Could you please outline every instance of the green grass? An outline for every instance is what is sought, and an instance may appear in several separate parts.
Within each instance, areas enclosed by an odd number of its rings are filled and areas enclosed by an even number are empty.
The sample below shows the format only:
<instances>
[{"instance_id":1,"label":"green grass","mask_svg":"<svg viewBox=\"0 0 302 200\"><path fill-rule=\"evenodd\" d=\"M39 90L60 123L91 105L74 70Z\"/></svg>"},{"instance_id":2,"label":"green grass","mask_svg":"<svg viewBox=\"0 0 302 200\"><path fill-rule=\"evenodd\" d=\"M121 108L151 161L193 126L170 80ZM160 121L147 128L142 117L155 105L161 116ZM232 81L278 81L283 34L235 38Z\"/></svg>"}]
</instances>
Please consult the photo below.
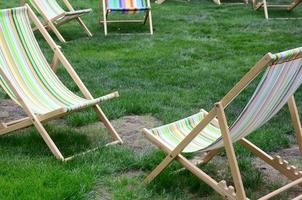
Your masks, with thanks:
<instances>
[{"instance_id":1,"label":"green grass","mask_svg":"<svg viewBox=\"0 0 302 200\"><path fill-rule=\"evenodd\" d=\"M97 26L97 0L73 0L72 3L78 7L92 7L95 12L83 18L95 36L91 39L86 38L76 23L72 23L59 29L69 42L61 45L65 55L72 64L94 96L99 96L115 90L120 92L121 98L103 105L103 109L110 119L132 114L142 115L150 113L165 123L193 114L202 108L208 110L225 95L228 90L267 52L277 52L301 46L302 20L264 20L263 12L252 11L251 6L229 5L216 6L209 1L192 0L189 4L170 0L161 6L152 4L155 35L110 35L110 33L131 32L148 32L147 26L109 25L109 37L104 36L103 29ZM214 191L187 171L171 176L174 170L181 167L176 162L170 167L152 184L147 187L141 184L144 177L164 158L164 154L158 151L137 157L134 151L123 146L103 148L95 153L64 163L55 160L35 130L31 128L12 135L0 137L0 199L95 199L103 195L115 199L196 199L206 196L210 199L221 199ZM79 127L97 120L96 114L89 110L65 118L64 125L49 124L47 128L65 156L99 145L103 145L107 140L103 130L93 130L87 133L79 131ZM288 110L284 108L272 121L249 138L265 150L272 151L287 147L291 144L293 133ZM272 187L263 183L261 172L252 166L250 154L240 147L236 146L245 184L249 195L258 198L256 191ZM241 95L236 100L227 111L230 121L234 120L252 93L256 82ZM213 162L202 168L218 179L226 179L229 183L233 183L226 165L222 168L219 163ZM293 13L270 11L271 17L301 17L301 7L298 7ZM80 93L63 68L59 68L58 73L60 77L69 88ZM40 34L36 34L49 60L53 56ZM0 2L0 8L18 6L18 0ZM138 176L129 176L128 172L139 171ZM297 100L301 99L302 94L300 89L296 95ZM218 169L226 172L218 175ZM1 93L0 99L4 99L5 95ZM298 100L299 111L302 106ZM99 144L99 136L102 140Z\"/></svg>"}]
</instances>

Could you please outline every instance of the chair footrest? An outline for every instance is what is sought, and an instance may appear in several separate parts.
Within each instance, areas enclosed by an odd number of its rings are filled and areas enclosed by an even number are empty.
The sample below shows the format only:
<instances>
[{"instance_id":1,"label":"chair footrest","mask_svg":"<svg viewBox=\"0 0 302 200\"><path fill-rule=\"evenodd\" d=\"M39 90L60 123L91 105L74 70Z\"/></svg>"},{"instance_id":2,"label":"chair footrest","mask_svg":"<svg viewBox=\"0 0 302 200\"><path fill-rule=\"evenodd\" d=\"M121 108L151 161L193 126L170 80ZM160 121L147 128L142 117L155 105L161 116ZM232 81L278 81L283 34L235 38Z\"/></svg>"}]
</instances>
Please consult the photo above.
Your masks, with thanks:
<instances>
[{"instance_id":1,"label":"chair footrest","mask_svg":"<svg viewBox=\"0 0 302 200\"><path fill-rule=\"evenodd\" d=\"M65 14L65 16L67 16L80 15L92 12L92 9L84 9L82 10L73 11L67 12Z\"/></svg>"},{"instance_id":2,"label":"chair footrest","mask_svg":"<svg viewBox=\"0 0 302 200\"><path fill-rule=\"evenodd\" d=\"M113 93L106 95L105 96L90 100L88 100L85 102L81 104L71 106L67 108L68 112L74 111L77 110L91 106L92 106L105 101L118 97L119 97L119 93L117 92L113 92Z\"/></svg>"}]
</instances>

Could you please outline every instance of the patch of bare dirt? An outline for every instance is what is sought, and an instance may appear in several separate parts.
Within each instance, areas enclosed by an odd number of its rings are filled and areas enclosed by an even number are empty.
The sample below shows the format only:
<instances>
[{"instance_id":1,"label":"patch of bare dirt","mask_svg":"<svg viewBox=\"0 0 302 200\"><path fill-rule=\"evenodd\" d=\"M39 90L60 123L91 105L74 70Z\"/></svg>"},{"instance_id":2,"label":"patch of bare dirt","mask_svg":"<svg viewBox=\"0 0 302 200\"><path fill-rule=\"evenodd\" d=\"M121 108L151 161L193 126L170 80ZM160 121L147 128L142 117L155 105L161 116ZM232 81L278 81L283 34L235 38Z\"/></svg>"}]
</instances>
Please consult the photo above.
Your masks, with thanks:
<instances>
[{"instance_id":1,"label":"patch of bare dirt","mask_svg":"<svg viewBox=\"0 0 302 200\"><path fill-rule=\"evenodd\" d=\"M26 115L21 107L17 106L13 101L9 100L1 100L0 103L0 122L6 122L19 119L25 117Z\"/></svg>"},{"instance_id":2,"label":"patch of bare dirt","mask_svg":"<svg viewBox=\"0 0 302 200\"><path fill-rule=\"evenodd\" d=\"M124 142L124 145L127 146L132 149L137 153L141 155L149 152L153 150L155 148L154 147L151 143L151 142L144 138L142 134L142 129L145 128L151 128L159 126L161 123L159 120L154 117L150 115L140 116L134 115L130 115L132 116L125 116L119 119L111 121L112 125L114 126L116 130L122 138ZM98 122L79 128L82 130L87 130L104 128L103 124Z\"/></svg>"},{"instance_id":3,"label":"patch of bare dirt","mask_svg":"<svg viewBox=\"0 0 302 200\"><path fill-rule=\"evenodd\" d=\"M154 147L151 143L151 142L144 138L142 134L142 129L145 128L153 128L158 126L162 123L157 119L156 118L149 115L143 116L138 116L134 115L132 116L126 116L121 118L117 120L112 121L113 125L121 136L124 141L126 146L128 146L133 149L136 153L142 154L147 153L153 150L155 148Z\"/></svg>"},{"instance_id":4,"label":"patch of bare dirt","mask_svg":"<svg viewBox=\"0 0 302 200\"><path fill-rule=\"evenodd\" d=\"M147 153L154 149L153 145L143 137L142 132L142 128L152 128L160 125L162 123L157 119L150 115L142 116L132 115L130 116L125 116L119 119L111 121L113 125L124 141L126 146L127 146L134 150L136 153L141 154ZM0 100L0 122L7 122L13 120L19 119L25 117L26 115L22 109L22 108L17 105L11 100ZM80 130L90 130L94 129L96 130L105 127L101 123L97 122L80 128ZM53 123L63 123L62 120L57 120Z\"/></svg>"},{"instance_id":5,"label":"patch of bare dirt","mask_svg":"<svg viewBox=\"0 0 302 200\"><path fill-rule=\"evenodd\" d=\"M142 128L152 128L161 125L160 121L150 115L142 116L133 115L131 116L125 116L119 119L111 121L113 125L124 141L126 146L134 150L136 153L141 155L149 152L156 148L150 142L142 136ZM0 100L0 122L7 122L13 120L19 119L26 116L23 110L12 101L10 100ZM258 158L255 158L253 161L254 166L261 170L264 180L268 184L276 184L283 185L289 181L278 173L278 172ZM295 164L301 170L302 164L300 152L298 147L299 146L295 145L289 148L277 152L273 155L278 155L292 164ZM101 187L98 187L97 193L98 199L111 199L111 195ZM94 129L96 130L104 127L101 123L97 122L80 128L80 130L90 130ZM302 193L302 187L296 187L291 190L292 191L285 196L291 198L298 195ZM124 175L131 178L138 175L142 172L140 171L130 171L124 174ZM225 158L216 159L216 158L214 162L221 161L225 162ZM198 161L202 155L199 155L192 160Z\"/></svg>"},{"instance_id":6,"label":"patch of bare dirt","mask_svg":"<svg viewBox=\"0 0 302 200\"><path fill-rule=\"evenodd\" d=\"M92 193L89 194L87 199L105 200L109 200L113 199L111 194L110 193L105 187L105 186L101 184L97 184L95 187L95 188Z\"/></svg>"},{"instance_id":7,"label":"patch of bare dirt","mask_svg":"<svg viewBox=\"0 0 302 200\"><path fill-rule=\"evenodd\" d=\"M262 172L264 180L267 184L276 184L281 186L286 184L288 183L288 179L283 176L276 170L262 161L261 159L257 158L256 157L253 161L254 166L256 167ZM298 145L293 145L292 147L285 149L279 151L275 153L273 153L273 157L278 155L282 157L285 160L289 162L289 165L295 165L298 169L302 170L302 163L301 156ZM302 188L297 186L295 187L294 187L285 194L284 192L284 195L289 199L293 198L301 194L302 194Z\"/></svg>"}]
</instances>

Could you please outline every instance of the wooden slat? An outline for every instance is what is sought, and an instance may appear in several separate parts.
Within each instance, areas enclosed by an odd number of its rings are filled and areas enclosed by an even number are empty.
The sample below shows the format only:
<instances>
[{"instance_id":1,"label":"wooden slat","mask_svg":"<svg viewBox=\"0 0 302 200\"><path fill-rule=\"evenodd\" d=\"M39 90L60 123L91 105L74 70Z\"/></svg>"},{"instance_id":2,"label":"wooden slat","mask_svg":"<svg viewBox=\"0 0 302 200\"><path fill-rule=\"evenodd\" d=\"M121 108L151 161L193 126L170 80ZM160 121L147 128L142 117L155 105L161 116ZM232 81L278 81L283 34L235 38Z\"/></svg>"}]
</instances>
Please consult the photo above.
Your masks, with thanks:
<instances>
[{"instance_id":1,"label":"wooden slat","mask_svg":"<svg viewBox=\"0 0 302 200\"><path fill-rule=\"evenodd\" d=\"M294 96L293 96L289 99L288 104L289 109L291 116L291 117L295 132L296 136L296 138L299 148L301 155L302 153L302 129L299 114L296 104Z\"/></svg>"},{"instance_id":2,"label":"wooden slat","mask_svg":"<svg viewBox=\"0 0 302 200\"><path fill-rule=\"evenodd\" d=\"M0 135L4 135L20 129L28 127L33 125L32 121L29 116L24 118L19 120L15 120L7 123L7 128L3 129L0 130ZM44 123L53 119L61 117L66 114L66 110L64 109L59 109L52 112L48 113L44 115L37 116L37 118L39 121Z\"/></svg>"},{"instance_id":3,"label":"wooden slat","mask_svg":"<svg viewBox=\"0 0 302 200\"><path fill-rule=\"evenodd\" d=\"M176 158L176 160L180 162L184 167L190 171L199 178L211 187L217 192L223 196L227 196L229 200L235 200L236 198L230 194L227 193L219 187L218 186L218 182L217 182L212 178L200 169L194 165L184 157L182 155L178 155ZM145 137L158 147L159 149L163 150L166 154L170 154L172 151L172 149L171 149L165 145L160 141L151 133L146 129L143 129L143 133ZM149 182L147 178L145 181L145 182Z\"/></svg>"},{"instance_id":4,"label":"wooden slat","mask_svg":"<svg viewBox=\"0 0 302 200\"><path fill-rule=\"evenodd\" d=\"M286 5L282 5L272 4L268 4L267 7L270 8L287 8L290 6Z\"/></svg>"},{"instance_id":5,"label":"wooden slat","mask_svg":"<svg viewBox=\"0 0 302 200\"><path fill-rule=\"evenodd\" d=\"M276 196L283 192L284 192L289 189L301 183L302 183L302 178L300 178L296 180L276 190L258 199L259 200L267 200Z\"/></svg>"},{"instance_id":6,"label":"wooden slat","mask_svg":"<svg viewBox=\"0 0 302 200\"><path fill-rule=\"evenodd\" d=\"M259 61L257 63L239 82L225 95L221 101L224 108L231 102L233 101L235 97L236 97L248 86L250 82L254 80L258 75L260 73L273 61L272 58L272 54L270 53L268 53Z\"/></svg>"},{"instance_id":7,"label":"wooden slat","mask_svg":"<svg viewBox=\"0 0 302 200\"><path fill-rule=\"evenodd\" d=\"M265 152L249 141L246 139L244 138L240 140L239 143L249 150L255 155L274 168L289 179L291 180L295 180L298 178L302 177L302 174L299 172L295 173L293 168L287 165L283 166L272 157Z\"/></svg>"},{"instance_id":8,"label":"wooden slat","mask_svg":"<svg viewBox=\"0 0 302 200\"><path fill-rule=\"evenodd\" d=\"M293 200L302 200L302 194L292 199Z\"/></svg>"},{"instance_id":9,"label":"wooden slat","mask_svg":"<svg viewBox=\"0 0 302 200\"><path fill-rule=\"evenodd\" d=\"M233 180L235 185L236 191L238 198L243 200L247 199L243 184L241 175L237 160L233 146L233 143L230 134L229 129L225 115L223 106L221 102L220 102L216 104L217 114L217 116L223 139L224 146L226 151L228 162L230 167Z\"/></svg>"},{"instance_id":10,"label":"wooden slat","mask_svg":"<svg viewBox=\"0 0 302 200\"><path fill-rule=\"evenodd\" d=\"M145 21L143 20L106 20L107 23L142 23ZM106 21L101 21L99 22L103 23Z\"/></svg>"}]
</instances>

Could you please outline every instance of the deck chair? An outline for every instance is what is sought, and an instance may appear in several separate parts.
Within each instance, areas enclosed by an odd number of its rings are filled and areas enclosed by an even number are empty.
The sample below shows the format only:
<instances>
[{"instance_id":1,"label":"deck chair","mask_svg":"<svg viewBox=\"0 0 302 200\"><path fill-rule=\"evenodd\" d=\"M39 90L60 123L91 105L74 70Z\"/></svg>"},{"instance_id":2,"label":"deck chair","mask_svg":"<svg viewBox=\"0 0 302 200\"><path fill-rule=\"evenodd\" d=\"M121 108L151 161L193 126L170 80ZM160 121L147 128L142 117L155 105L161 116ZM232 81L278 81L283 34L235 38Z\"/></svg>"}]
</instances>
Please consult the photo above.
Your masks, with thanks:
<instances>
[{"instance_id":1,"label":"deck chair","mask_svg":"<svg viewBox=\"0 0 302 200\"><path fill-rule=\"evenodd\" d=\"M119 96L117 91L110 94L97 98L93 98L92 96L63 54L59 47L53 40L27 3L24 7L2 10L0 12L0 85L7 95L24 110L27 115L25 118L7 123L0 123L0 135L4 135L33 125L37 130L51 151L57 159L66 161L74 157L64 158L63 156L43 126L43 123L58 118L65 116L88 107L93 107L101 121L112 135L114 142L108 144L115 144L123 142L103 112L98 104ZM56 67L59 62L63 65L84 96L83 98L68 90L55 74ZM53 51L54 55L51 65L49 65L38 44L32 31L30 19L37 27Z\"/></svg>"},{"instance_id":2,"label":"deck chair","mask_svg":"<svg viewBox=\"0 0 302 200\"><path fill-rule=\"evenodd\" d=\"M153 35L153 27L152 20L151 7L150 0L100 0L99 5L99 24L103 23L104 27L104 32L106 36L108 33L107 24L110 23L141 23L146 24L147 20L149 20L149 24L150 34ZM145 15L143 19L139 20L108 20L109 13L113 13L132 14L145 13ZM101 16L103 13L103 21Z\"/></svg>"},{"instance_id":3,"label":"deck chair","mask_svg":"<svg viewBox=\"0 0 302 200\"><path fill-rule=\"evenodd\" d=\"M92 9L74 10L74 9L68 0L63 0L64 4L65 4L69 11L65 11L58 3L57 0L29 0L30 3L35 9L44 19L45 20L44 25L46 28L52 30L61 42L67 42L57 28L58 27L72 20L76 20L83 29L88 36L92 38L92 34L80 17L92 11ZM20 4L23 6L24 5L26 0L20 0Z\"/></svg>"},{"instance_id":4,"label":"deck chair","mask_svg":"<svg viewBox=\"0 0 302 200\"><path fill-rule=\"evenodd\" d=\"M297 6L301 3L301 0L293 0L293 2L292 3L287 5L283 4L284 5L274 4L267 4L267 1L265 0L263 0L259 2L256 1L258 0L253 0L253 6L254 10L261 10L259 9L263 8L265 17L265 19L269 19L268 8L271 8L282 9L286 10L290 12L291 11Z\"/></svg>"},{"instance_id":5,"label":"deck chair","mask_svg":"<svg viewBox=\"0 0 302 200\"><path fill-rule=\"evenodd\" d=\"M227 199L238 200L243 200L247 199L240 172L234 150L233 143L237 142L243 146L291 180L292 182L260 198L261 200L268 199L295 185L302 183L302 171L298 171L295 167L290 165L280 157L272 157L245 138L267 122L287 103L290 111L300 151L302 152L302 131L299 116L294 97L294 94L302 82L302 47L284 52L275 54L267 53L226 95L208 112L202 110L198 113L189 117L167 125L151 129L142 129L145 136L167 154L166 158L158 165L146 179L145 182L149 183L156 177L174 160L176 160L195 175L214 189L214 190ZM204 164L211 160L223 148L225 148L227 157L229 164L235 187L228 186L224 180L218 182L208 175L181 154L185 153L197 152L207 152L202 164ZM233 125L229 127L227 121L224 110L250 83L250 82L263 73L263 77L251 98Z\"/></svg>"}]
</instances>

